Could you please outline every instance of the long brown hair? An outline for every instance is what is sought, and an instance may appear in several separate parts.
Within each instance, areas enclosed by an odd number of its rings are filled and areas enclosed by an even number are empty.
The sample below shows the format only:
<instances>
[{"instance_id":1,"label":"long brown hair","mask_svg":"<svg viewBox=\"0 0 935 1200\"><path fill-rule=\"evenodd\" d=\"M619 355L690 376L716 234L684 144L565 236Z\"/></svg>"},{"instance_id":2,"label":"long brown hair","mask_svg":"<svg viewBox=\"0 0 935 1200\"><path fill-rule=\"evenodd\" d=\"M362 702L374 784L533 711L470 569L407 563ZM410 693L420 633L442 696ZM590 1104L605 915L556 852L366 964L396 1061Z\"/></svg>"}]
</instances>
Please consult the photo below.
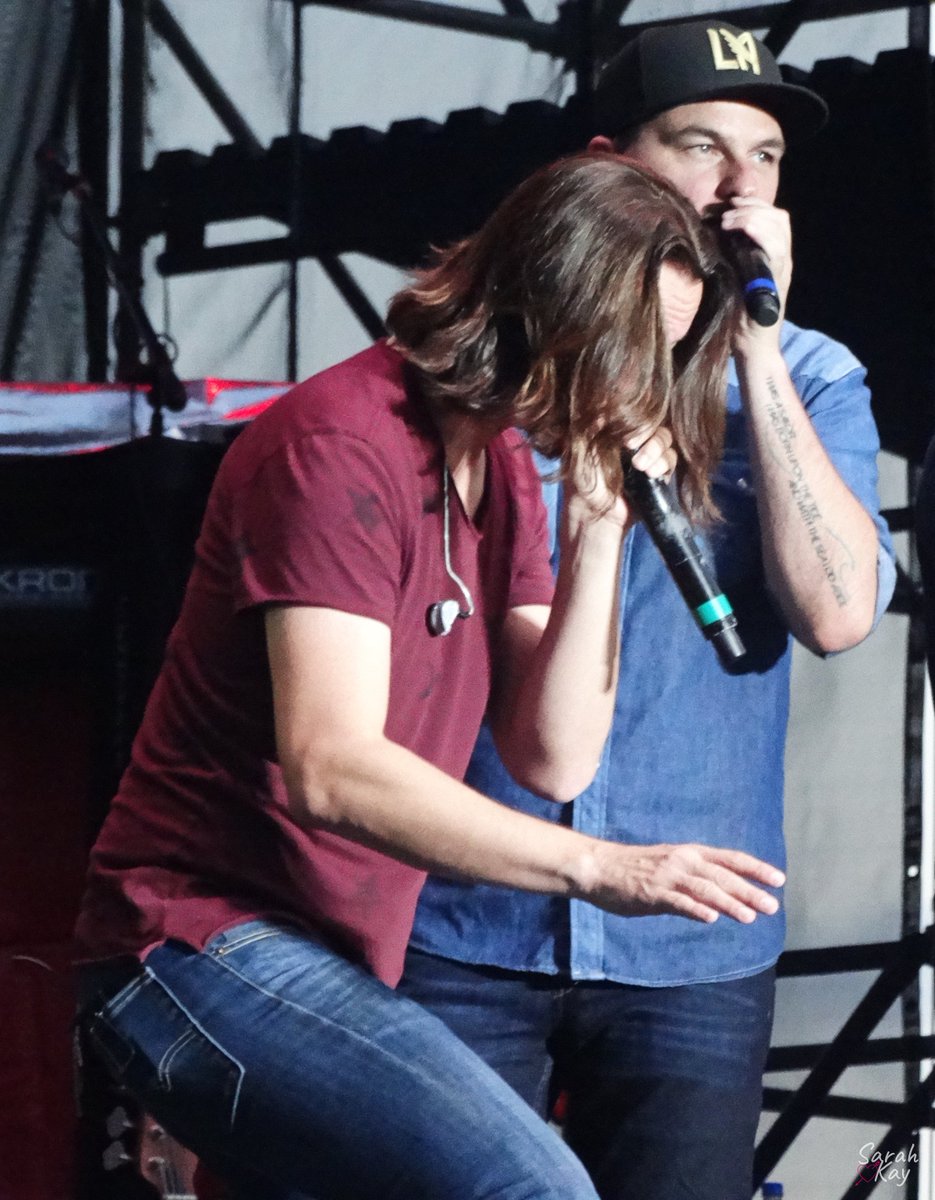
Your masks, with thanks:
<instances>
[{"instance_id":1,"label":"long brown hair","mask_svg":"<svg viewBox=\"0 0 935 1200\"><path fill-rule=\"evenodd\" d=\"M434 262L392 300L387 322L395 345L416 370L425 398L437 413L456 411L523 429L533 447L560 460L559 475L569 472L573 448L601 466L612 489L622 487L621 451L629 437L643 427L670 426L680 458L679 479L683 502L693 514L712 513L709 476L719 457L723 438L725 373L735 313L734 287L714 239L686 199L651 172L617 155L589 153L566 158L537 172L508 196L477 234L438 253ZM686 337L672 351L664 327L658 292L659 271L665 261L681 265L704 282L702 305Z\"/></svg>"}]
</instances>

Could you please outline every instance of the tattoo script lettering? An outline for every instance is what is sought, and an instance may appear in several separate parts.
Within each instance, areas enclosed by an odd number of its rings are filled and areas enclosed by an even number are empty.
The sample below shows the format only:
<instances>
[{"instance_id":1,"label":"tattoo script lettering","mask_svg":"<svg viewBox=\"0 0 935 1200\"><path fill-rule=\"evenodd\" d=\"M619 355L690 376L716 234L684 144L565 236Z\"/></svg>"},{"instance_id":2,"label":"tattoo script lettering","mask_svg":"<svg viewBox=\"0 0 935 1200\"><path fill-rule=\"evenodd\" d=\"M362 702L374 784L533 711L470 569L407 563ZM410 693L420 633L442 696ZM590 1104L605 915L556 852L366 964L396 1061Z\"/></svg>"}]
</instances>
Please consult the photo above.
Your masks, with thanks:
<instances>
[{"instance_id":1,"label":"tattoo script lettering","mask_svg":"<svg viewBox=\"0 0 935 1200\"><path fill-rule=\"evenodd\" d=\"M840 566L836 566L826 540L829 536L837 543L844 557L842 565L853 565L853 558L846 546L824 523L819 507L809 487L796 451L795 432L774 380L768 377L766 381L772 401L766 410L779 451L775 458L787 473L790 491L799 514L807 530L810 542L838 605L842 607L847 605L849 597L844 585Z\"/></svg>"}]
</instances>

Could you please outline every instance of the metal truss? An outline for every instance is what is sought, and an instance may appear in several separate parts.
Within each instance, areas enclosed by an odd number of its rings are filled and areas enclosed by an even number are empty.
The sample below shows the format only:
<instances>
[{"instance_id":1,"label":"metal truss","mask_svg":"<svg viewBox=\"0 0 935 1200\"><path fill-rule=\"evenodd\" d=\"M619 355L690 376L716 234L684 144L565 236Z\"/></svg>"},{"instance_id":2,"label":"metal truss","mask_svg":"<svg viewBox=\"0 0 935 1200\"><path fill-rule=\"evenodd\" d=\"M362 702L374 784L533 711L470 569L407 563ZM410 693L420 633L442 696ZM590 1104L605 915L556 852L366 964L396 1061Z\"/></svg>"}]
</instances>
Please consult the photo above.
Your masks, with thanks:
<instances>
[{"instance_id":1,"label":"metal truss","mask_svg":"<svg viewBox=\"0 0 935 1200\"><path fill-rule=\"evenodd\" d=\"M893 1004L914 983L922 967L935 964L935 926L906 936L901 941L785 953L779 963L780 976L812 976L874 970L880 972L834 1039L828 1045L804 1044L771 1049L767 1062L766 1073L809 1069L809 1075L797 1090L764 1088L764 1107L780 1114L757 1146L754 1173L755 1188L759 1188L808 1121L815 1116L887 1125L889 1130L875 1148L882 1155L904 1149L917 1129L935 1126L935 1069L913 1087L905 1103L829 1095L844 1071L851 1066L898 1062L915 1063L935 1058L935 1037L908 1036L874 1039L870 1035ZM854 1186L860 1185L862 1195L870 1194L881 1180L858 1174L842 1195L842 1200L852 1195Z\"/></svg>"},{"instance_id":2,"label":"metal truss","mask_svg":"<svg viewBox=\"0 0 935 1200\"><path fill-rule=\"evenodd\" d=\"M309 212L298 197L308 195L310 144L298 125L298 69L295 73L290 129L268 153L281 164L291 186L277 193L292 199L251 207L247 198L249 170L237 155L256 166L265 149L163 0L123 0L120 148L120 249L126 275L141 284L144 243L157 232L170 233L175 245L158 264L165 274L274 260L290 263L290 359L295 359L296 324L295 281L298 259L316 256L346 302L371 335L382 327L380 318L346 267L335 258L346 246L332 253L308 226L318 214ZM147 29L163 40L231 137L227 179L234 173L249 214L261 213L284 223L284 237L236 247L219 247L209 256L195 254L191 221L177 223L171 231L161 227L146 206L159 189L144 178L143 159ZM381 20L404 21L521 42L563 60L576 77L579 110L587 120L591 85L597 68L625 40L646 26L623 22L630 0L562 0L555 21L536 20L524 0L501 0L502 14L426 0L285 0L293 9L294 62L298 64L301 47L301 13L311 5L354 11ZM894 0L781 0L775 3L741 6L711 15L766 29L765 40L777 55L804 21L907 8L916 24L909 37L921 46L927 29L928 5L920 0L901 5ZM100 149L107 127L101 56L89 45L83 59L94 66L82 80L82 165L106 211L108 194L106 167ZM105 354L106 280L91 268L89 337L93 375L100 375ZM106 0L79 0L82 24L97 35L107 37ZM138 351L131 332L117 333L117 374L128 372ZM181 167L177 157L174 172L162 163L164 177L180 183ZM543 145L543 162L556 143ZM191 186L188 200L204 193ZM658 24L684 19L677 14ZM179 252L187 238L189 255Z\"/></svg>"}]
</instances>

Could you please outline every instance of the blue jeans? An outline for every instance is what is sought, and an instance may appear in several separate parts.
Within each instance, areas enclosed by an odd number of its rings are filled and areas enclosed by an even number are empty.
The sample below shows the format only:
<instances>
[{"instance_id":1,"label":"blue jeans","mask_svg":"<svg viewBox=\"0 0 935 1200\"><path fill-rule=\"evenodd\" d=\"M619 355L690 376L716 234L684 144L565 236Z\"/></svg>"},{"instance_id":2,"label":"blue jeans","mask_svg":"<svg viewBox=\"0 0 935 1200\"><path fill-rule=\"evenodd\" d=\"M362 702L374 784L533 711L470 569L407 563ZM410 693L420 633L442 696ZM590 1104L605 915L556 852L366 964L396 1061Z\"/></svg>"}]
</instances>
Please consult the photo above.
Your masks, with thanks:
<instances>
[{"instance_id":1,"label":"blue jeans","mask_svg":"<svg viewBox=\"0 0 935 1200\"><path fill-rule=\"evenodd\" d=\"M573 982L559 977L473 966L410 950L401 991L438 1015L543 1117L559 1092L565 1093L564 1136L588 1169L602 1200L644 1200L648 1194L671 1200L751 1200L752 1157L762 1095L762 1072L771 1032L775 971L739 980L654 989L607 982Z\"/></svg>"},{"instance_id":2,"label":"blue jeans","mask_svg":"<svg viewBox=\"0 0 935 1200\"><path fill-rule=\"evenodd\" d=\"M283 1193L310 1195L319 1200L591 1200L596 1195L581 1165L551 1129L437 1019L301 932L256 920L216 936L202 954L172 941L152 951L134 977L101 1005L92 1005L81 1020L89 1042L117 1081L215 1173L258 1198ZM95 986L95 969L87 970L82 991Z\"/></svg>"}]
</instances>

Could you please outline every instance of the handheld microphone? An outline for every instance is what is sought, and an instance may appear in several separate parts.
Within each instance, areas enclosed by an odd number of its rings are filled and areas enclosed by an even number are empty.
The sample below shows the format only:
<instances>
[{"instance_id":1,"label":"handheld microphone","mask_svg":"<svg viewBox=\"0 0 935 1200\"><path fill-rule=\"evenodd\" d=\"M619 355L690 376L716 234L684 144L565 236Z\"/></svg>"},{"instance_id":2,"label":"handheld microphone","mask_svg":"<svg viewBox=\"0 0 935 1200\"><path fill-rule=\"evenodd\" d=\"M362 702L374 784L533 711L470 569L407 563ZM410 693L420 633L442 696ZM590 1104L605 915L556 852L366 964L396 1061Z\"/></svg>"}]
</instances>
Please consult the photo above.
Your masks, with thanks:
<instances>
[{"instance_id":1,"label":"handheld microphone","mask_svg":"<svg viewBox=\"0 0 935 1200\"><path fill-rule=\"evenodd\" d=\"M741 286L746 310L751 319L761 326L768 327L776 323L781 312L781 303L778 291L765 254L760 246L743 231L731 231L722 235L722 245Z\"/></svg>"},{"instance_id":2,"label":"handheld microphone","mask_svg":"<svg viewBox=\"0 0 935 1200\"><path fill-rule=\"evenodd\" d=\"M722 662L728 667L745 654L745 646L736 631L737 620L730 603L708 570L706 562L687 519L682 511L673 485L651 477L631 466L625 466L625 484L627 495L637 507L645 525L671 576L704 636L713 643Z\"/></svg>"}]
</instances>

